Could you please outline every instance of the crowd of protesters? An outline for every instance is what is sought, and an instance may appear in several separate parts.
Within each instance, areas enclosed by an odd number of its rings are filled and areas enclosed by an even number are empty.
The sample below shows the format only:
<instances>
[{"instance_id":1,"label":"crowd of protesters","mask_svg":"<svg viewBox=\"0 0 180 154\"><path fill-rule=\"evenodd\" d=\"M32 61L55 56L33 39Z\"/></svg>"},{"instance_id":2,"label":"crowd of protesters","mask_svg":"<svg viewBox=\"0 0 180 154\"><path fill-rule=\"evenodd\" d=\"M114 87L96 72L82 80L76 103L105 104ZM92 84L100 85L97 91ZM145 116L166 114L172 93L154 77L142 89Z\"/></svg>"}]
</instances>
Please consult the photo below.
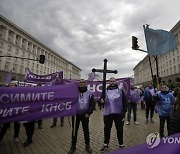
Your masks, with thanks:
<instances>
[{"instance_id":1,"label":"crowd of protesters","mask_svg":"<svg viewBox=\"0 0 180 154\"><path fill-rule=\"evenodd\" d=\"M167 87L165 84L161 85L159 89L154 87L152 83L150 83L144 88L136 88L132 83L130 86L130 96L128 100L124 93L124 89L119 87L114 77L111 77L109 81L109 86L107 87L106 94L105 98L100 98L97 102L99 106L104 108L104 140L103 147L99 150L105 151L108 147L113 122L114 120L117 131L117 136L120 148L124 148L123 139L123 135L124 119L126 119L126 125L131 125L131 112L133 112L133 120L135 125L143 124L138 122L137 113L137 107L140 103L140 109L145 111L144 124L150 123L154 123L154 112L157 112L159 116L159 133L161 138L165 136L164 131L164 127L166 122L168 136L173 134L180 133L180 88L178 87L174 90ZM89 121L90 116L95 108L95 101L92 92L88 91L86 86L86 82L83 78L79 82L79 97L77 113L76 117L72 117L72 138L71 147L68 154L73 154L76 149L77 136L80 122L82 123L84 133L85 141L85 148L89 154L93 152L90 146ZM34 121L23 122L26 131L27 139L23 144L24 147L29 146L33 141L33 136L35 128L35 123L38 122L38 128L42 130L42 119ZM20 122L14 122L14 142L16 143L20 142L18 137L20 129ZM0 138L0 142L2 141L4 136L6 132L10 127L10 123L5 123L1 125ZM51 128L55 127L57 122L57 118L54 118ZM61 117L60 123L61 127L64 125L64 117ZM7 86L16 88L17 84L12 83Z\"/></svg>"}]
</instances>

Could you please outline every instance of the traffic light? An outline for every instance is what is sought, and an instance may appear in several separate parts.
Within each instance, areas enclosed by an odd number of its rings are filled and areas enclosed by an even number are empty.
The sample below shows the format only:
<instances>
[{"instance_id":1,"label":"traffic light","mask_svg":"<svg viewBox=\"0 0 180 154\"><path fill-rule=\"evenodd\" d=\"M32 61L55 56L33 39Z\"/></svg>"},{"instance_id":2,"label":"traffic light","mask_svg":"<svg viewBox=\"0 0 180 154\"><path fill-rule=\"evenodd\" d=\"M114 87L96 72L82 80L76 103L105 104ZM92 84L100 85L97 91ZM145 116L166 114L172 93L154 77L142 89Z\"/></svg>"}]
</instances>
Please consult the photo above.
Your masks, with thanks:
<instances>
[{"instance_id":1,"label":"traffic light","mask_svg":"<svg viewBox=\"0 0 180 154\"><path fill-rule=\"evenodd\" d=\"M132 36L132 48L133 50L137 50L139 48L138 43L138 38L134 36Z\"/></svg>"},{"instance_id":2,"label":"traffic light","mask_svg":"<svg viewBox=\"0 0 180 154\"><path fill-rule=\"evenodd\" d=\"M42 64L46 63L45 62L45 55L40 55L39 63L40 62Z\"/></svg>"}]
</instances>

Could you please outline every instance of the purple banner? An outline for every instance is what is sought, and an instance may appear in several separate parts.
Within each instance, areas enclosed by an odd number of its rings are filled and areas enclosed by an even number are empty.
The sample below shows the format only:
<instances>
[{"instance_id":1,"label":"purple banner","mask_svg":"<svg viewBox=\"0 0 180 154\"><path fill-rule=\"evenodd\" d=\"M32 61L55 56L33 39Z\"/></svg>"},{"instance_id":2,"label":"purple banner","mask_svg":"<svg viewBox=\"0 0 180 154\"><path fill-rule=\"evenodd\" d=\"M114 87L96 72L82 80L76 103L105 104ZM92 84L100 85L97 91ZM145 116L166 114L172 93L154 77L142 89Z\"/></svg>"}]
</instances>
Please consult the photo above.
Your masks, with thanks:
<instances>
[{"instance_id":1,"label":"purple banner","mask_svg":"<svg viewBox=\"0 0 180 154\"><path fill-rule=\"evenodd\" d=\"M27 68L25 70L25 81L27 82L42 83L47 83L52 81L57 78L60 80L64 79L63 78L63 71L59 72L56 72L51 74L45 75L41 75L35 74L32 72Z\"/></svg>"},{"instance_id":2,"label":"purple banner","mask_svg":"<svg viewBox=\"0 0 180 154\"><path fill-rule=\"evenodd\" d=\"M91 90L92 91L95 98L95 99L99 99L101 97L102 91L102 85L103 85L102 81L87 81L87 86L88 90ZM120 86L118 87L123 87L124 90L127 98L128 100L130 96L130 78L119 78L115 80L118 82L116 83ZM106 88L109 84L108 83L109 81L107 80Z\"/></svg>"},{"instance_id":3,"label":"purple banner","mask_svg":"<svg viewBox=\"0 0 180 154\"><path fill-rule=\"evenodd\" d=\"M111 154L143 154L179 154L180 152L180 133L172 136L170 136L163 138L152 138L147 144L143 144L132 147L125 149L118 150L113 152L108 153Z\"/></svg>"},{"instance_id":4,"label":"purple banner","mask_svg":"<svg viewBox=\"0 0 180 154\"><path fill-rule=\"evenodd\" d=\"M60 85L45 87L40 87L42 86L36 87L4 87L0 88L0 123L10 122L21 121L30 121L34 120L47 118L60 117L71 116L76 114L76 111L78 99L78 84L76 83L70 83L68 84Z\"/></svg>"}]
</instances>

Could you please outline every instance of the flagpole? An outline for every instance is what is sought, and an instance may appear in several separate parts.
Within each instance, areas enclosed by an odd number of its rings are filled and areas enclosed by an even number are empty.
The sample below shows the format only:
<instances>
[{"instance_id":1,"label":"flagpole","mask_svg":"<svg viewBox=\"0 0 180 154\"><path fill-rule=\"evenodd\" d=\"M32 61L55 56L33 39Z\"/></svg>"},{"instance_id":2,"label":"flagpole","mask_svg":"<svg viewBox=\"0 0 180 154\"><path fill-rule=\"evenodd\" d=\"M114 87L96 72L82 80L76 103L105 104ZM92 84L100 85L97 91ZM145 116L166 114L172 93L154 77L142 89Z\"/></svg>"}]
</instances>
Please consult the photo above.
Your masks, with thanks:
<instances>
[{"instance_id":1,"label":"flagpole","mask_svg":"<svg viewBox=\"0 0 180 154\"><path fill-rule=\"evenodd\" d=\"M150 69L151 69L152 82L153 81L153 70L152 70L151 60L150 60L150 56L148 55L149 58ZM143 27L144 30L150 26L148 25L145 26L144 24ZM156 62L156 69L157 69L157 62ZM144 33L145 34L145 38L146 38L146 33ZM158 75L158 70L157 70L157 75ZM147 44L147 40L146 40L146 44ZM148 53L147 51L144 51ZM155 61L158 61L155 59ZM154 90L155 90L155 87L154 87ZM147 49L148 50L148 49ZM142 51L142 50L141 50ZM157 79L156 79L157 80ZM156 82L157 82L157 81Z\"/></svg>"},{"instance_id":2,"label":"flagpole","mask_svg":"<svg viewBox=\"0 0 180 154\"><path fill-rule=\"evenodd\" d=\"M156 75L157 73L156 77L157 76L156 80L157 84L157 89L159 89L159 75L158 62L158 56L157 55L155 56L154 57L156 64Z\"/></svg>"},{"instance_id":3,"label":"flagpole","mask_svg":"<svg viewBox=\"0 0 180 154\"><path fill-rule=\"evenodd\" d=\"M151 62L150 56L148 56L149 60L149 62L151 73L152 79L153 81L153 72Z\"/></svg>"}]
</instances>

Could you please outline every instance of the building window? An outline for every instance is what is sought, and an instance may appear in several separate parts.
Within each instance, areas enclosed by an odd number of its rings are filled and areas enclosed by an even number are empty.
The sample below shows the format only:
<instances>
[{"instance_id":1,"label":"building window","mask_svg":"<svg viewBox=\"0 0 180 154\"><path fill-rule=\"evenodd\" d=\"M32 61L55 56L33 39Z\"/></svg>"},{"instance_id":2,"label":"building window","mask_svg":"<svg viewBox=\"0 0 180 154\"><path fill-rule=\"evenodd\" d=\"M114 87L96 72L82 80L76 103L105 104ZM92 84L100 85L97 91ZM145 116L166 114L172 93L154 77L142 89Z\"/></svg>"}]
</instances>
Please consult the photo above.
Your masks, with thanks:
<instances>
[{"instance_id":1,"label":"building window","mask_svg":"<svg viewBox=\"0 0 180 154\"><path fill-rule=\"evenodd\" d=\"M19 38L17 34L15 39L15 41L16 39L15 44L18 45L18 40Z\"/></svg>"},{"instance_id":2,"label":"building window","mask_svg":"<svg viewBox=\"0 0 180 154\"><path fill-rule=\"evenodd\" d=\"M29 66L30 62L28 60L27 62L27 66Z\"/></svg>"},{"instance_id":3,"label":"building window","mask_svg":"<svg viewBox=\"0 0 180 154\"><path fill-rule=\"evenodd\" d=\"M172 75L172 67L170 67L170 75Z\"/></svg>"},{"instance_id":4,"label":"building window","mask_svg":"<svg viewBox=\"0 0 180 154\"><path fill-rule=\"evenodd\" d=\"M12 47L10 46L8 46L8 51L11 51L12 49Z\"/></svg>"},{"instance_id":5,"label":"building window","mask_svg":"<svg viewBox=\"0 0 180 154\"><path fill-rule=\"evenodd\" d=\"M174 66L174 74L178 73L176 71L176 66Z\"/></svg>"},{"instance_id":6,"label":"building window","mask_svg":"<svg viewBox=\"0 0 180 154\"><path fill-rule=\"evenodd\" d=\"M10 66L10 62L6 62L5 65L4 69L5 68L7 70L9 70Z\"/></svg>"},{"instance_id":7,"label":"building window","mask_svg":"<svg viewBox=\"0 0 180 154\"><path fill-rule=\"evenodd\" d=\"M16 50L15 54L18 55L19 53L19 49L16 49Z\"/></svg>"},{"instance_id":8,"label":"building window","mask_svg":"<svg viewBox=\"0 0 180 154\"><path fill-rule=\"evenodd\" d=\"M13 67L13 71L16 72L17 70L17 64L14 64Z\"/></svg>"},{"instance_id":9,"label":"building window","mask_svg":"<svg viewBox=\"0 0 180 154\"><path fill-rule=\"evenodd\" d=\"M18 59L16 58L14 60L16 63Z\"/></svg>"},{"instance_id":10,"label":"building window","mask_svg":"<svg viewBox=\"0 0 180 154\"><path fill-rule=\"evenodd\" d=\"M24 64L24 59L21 59L21 64Z\"/></svg>"},{"instance_id":11,"label":"building window","mask_svg":"<svg viewBox=\"0 0 180 154\"><path fill-rule=\"evenodd\" d=\"M22 67L20 70L21 75L23 72Z\"/></svg>"},{"instance_id":12,"label":"building window","mask_svg":"<svg viewBox=\"0 0 180 154\"><path fill-rule=\"evenodd\" d=\"M173 64L175 64L175 58L173 58Z\"/></svg>"},{"instance_id":13,"label":"building window","mask_svg":"<svg viewBox=\"0 0 180 154\"><path fill-rule=\"evenodd\" d=\"M25 57L25 52L23 50L22 55L22 57Z\"/></svg>"},{"instance_id":14,"label":"building window","mask_svg":"<svg viewBox=\"0 0 180 154\"><path fill-rule=\"evenodd\" d=\"M3 42L0 42L0 48L3 48Z\"/></svg>"},{"instance_id":15,"label":"building window","mask_svg":"<svg viewBox=\"0 0 180 154\"><path fill-rule=\"evenodd\" d=\"M171 58L171 52L169 52L169 58Z\"/></svg>"}]
</instances>

